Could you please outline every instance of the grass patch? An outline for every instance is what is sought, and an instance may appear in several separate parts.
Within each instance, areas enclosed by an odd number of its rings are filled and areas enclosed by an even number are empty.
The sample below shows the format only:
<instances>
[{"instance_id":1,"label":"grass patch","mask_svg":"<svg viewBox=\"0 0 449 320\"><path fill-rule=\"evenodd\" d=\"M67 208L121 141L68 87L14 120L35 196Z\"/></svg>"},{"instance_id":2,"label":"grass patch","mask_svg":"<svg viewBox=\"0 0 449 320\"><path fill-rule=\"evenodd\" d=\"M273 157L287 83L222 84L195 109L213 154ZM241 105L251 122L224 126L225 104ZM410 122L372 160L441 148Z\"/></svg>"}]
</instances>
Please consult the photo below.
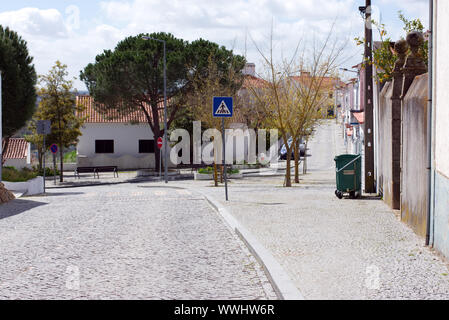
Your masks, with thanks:
<instances>
[{"instance_id":1,"label":"grass patch","mask_svg":"<svg viewBox=\"0 0 449 320\"><path fill-rule=\"evenodd\" d=\"M74 150L70 152L64 154L63 159L64 157L63 162L66 163L75 163L76 161L76 150Z\"/></svg>"}]
</instances>

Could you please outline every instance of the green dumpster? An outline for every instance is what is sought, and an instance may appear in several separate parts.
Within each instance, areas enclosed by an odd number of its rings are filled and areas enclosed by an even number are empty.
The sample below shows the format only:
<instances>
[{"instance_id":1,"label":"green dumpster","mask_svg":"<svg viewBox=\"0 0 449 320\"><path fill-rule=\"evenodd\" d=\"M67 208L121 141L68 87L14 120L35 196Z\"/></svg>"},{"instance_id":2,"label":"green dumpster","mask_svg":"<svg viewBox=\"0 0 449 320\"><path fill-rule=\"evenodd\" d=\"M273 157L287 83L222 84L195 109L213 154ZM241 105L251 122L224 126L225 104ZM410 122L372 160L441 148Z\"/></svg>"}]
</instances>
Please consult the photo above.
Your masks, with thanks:
<instances>
[{"instance_id":1,"label":"green dumpster","mask_svg":"<svg viewBox=\"0 0 449 320\"><path fill-rule=\"evenodd\" d=\"M352 198L361 197L361 155L342 154L338 156L334 159L336 163L336 189L335 193L338 198L342 200L344 193L348 194Z\"/></svg>"}]
</instances>

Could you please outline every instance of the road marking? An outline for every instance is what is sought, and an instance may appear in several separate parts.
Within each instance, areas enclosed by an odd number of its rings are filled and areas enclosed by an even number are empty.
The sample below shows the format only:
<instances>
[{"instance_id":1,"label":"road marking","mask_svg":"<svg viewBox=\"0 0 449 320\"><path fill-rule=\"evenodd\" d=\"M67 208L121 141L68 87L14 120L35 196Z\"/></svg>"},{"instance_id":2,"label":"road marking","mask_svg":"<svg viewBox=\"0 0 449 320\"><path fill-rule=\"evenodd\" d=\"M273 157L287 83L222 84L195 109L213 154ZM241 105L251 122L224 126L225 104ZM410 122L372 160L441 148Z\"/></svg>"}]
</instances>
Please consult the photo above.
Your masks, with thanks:
<instances>
[{"instance_id":1,"label":"road marking","mask_svg":"<svg viewBox=\"0 0 449 320\"><path fill-rule=\"evenodd\" d=\"M165 191L156 191L154 192L156 196L163 196L167 194L167 192Z\"/></svg>"}]
</instances>

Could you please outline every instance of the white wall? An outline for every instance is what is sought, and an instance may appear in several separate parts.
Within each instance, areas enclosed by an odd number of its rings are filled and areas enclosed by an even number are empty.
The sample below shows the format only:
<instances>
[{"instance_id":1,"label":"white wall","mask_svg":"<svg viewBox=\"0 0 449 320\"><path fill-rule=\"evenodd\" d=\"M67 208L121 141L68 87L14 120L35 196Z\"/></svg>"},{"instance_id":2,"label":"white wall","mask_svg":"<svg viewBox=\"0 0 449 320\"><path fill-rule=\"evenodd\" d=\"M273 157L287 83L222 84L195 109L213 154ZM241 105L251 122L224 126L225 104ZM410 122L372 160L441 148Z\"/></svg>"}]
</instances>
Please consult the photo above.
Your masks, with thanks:
<instances>
[{"instance_id":1,"label":"white wall","mask_svg":"<svg viewBox=\"0 0 449 320\"><path fill-rule=\"evenodd\" d=\"M82 135L79 139L77 148L78 164L84 166L100 166L115 165L122 169L133 169L153 167L155 162L154 154L139 154L139 140L153 140L154 136L148 124L138 124L134 125L130 124L112 123L86 123L82 129ZM95 154L95 140L114 140L114 154Z\"/></svg>"},{"instance_id":2,"label":"white wall","mask_svg":"<svg viewBox=\"0 0 449 320\"><path fill-rule=\"evenodd\" d=\"M434 96L436 109L435 117L436 121L435 126L435 158L436 170L447 177L449 177L449 89L449 62L448 58L449 52L449 42L447 39L449 32L449 24L448 20L449 12L449 1L434 1L435 11L435 23L436 31L434 35L434 44L435 48L434 53Z\"/></svg>"},{"instance_id":3,"label":"white wall","mask_svg":"<svg viewBox=\"0 0 449 320\"><path fill-rule=\"evenodd\" d=\"M30 168L32 168L31 167L30 163L27 163L27 159L25 158L23 159L10 159L6 160L4 166L7 167L14 167L19 170L25 168L25 167Z\"/></svg>"}]
</instances>

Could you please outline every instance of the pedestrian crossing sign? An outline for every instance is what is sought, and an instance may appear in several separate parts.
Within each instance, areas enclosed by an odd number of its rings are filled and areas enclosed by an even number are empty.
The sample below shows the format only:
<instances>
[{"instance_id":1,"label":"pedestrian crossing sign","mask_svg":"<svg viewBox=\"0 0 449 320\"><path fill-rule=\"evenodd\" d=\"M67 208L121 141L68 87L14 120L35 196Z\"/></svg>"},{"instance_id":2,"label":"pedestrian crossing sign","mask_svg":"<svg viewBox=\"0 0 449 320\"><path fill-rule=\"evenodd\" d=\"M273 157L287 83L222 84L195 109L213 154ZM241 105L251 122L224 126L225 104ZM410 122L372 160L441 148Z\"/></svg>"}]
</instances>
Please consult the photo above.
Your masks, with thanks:
<instances>
[{"instance_id":1,"label":"pedestrian crossing sign","mask_svg":"<svg viewBox=\"0 0 449 320\"><path fill-rule=\"evenodd\" d=\"M231 97L214 97L213 100L213 117L217 117L221 118L228 117L232 117L233 115L233 98Z\"/></svg>"}]
</instances>

